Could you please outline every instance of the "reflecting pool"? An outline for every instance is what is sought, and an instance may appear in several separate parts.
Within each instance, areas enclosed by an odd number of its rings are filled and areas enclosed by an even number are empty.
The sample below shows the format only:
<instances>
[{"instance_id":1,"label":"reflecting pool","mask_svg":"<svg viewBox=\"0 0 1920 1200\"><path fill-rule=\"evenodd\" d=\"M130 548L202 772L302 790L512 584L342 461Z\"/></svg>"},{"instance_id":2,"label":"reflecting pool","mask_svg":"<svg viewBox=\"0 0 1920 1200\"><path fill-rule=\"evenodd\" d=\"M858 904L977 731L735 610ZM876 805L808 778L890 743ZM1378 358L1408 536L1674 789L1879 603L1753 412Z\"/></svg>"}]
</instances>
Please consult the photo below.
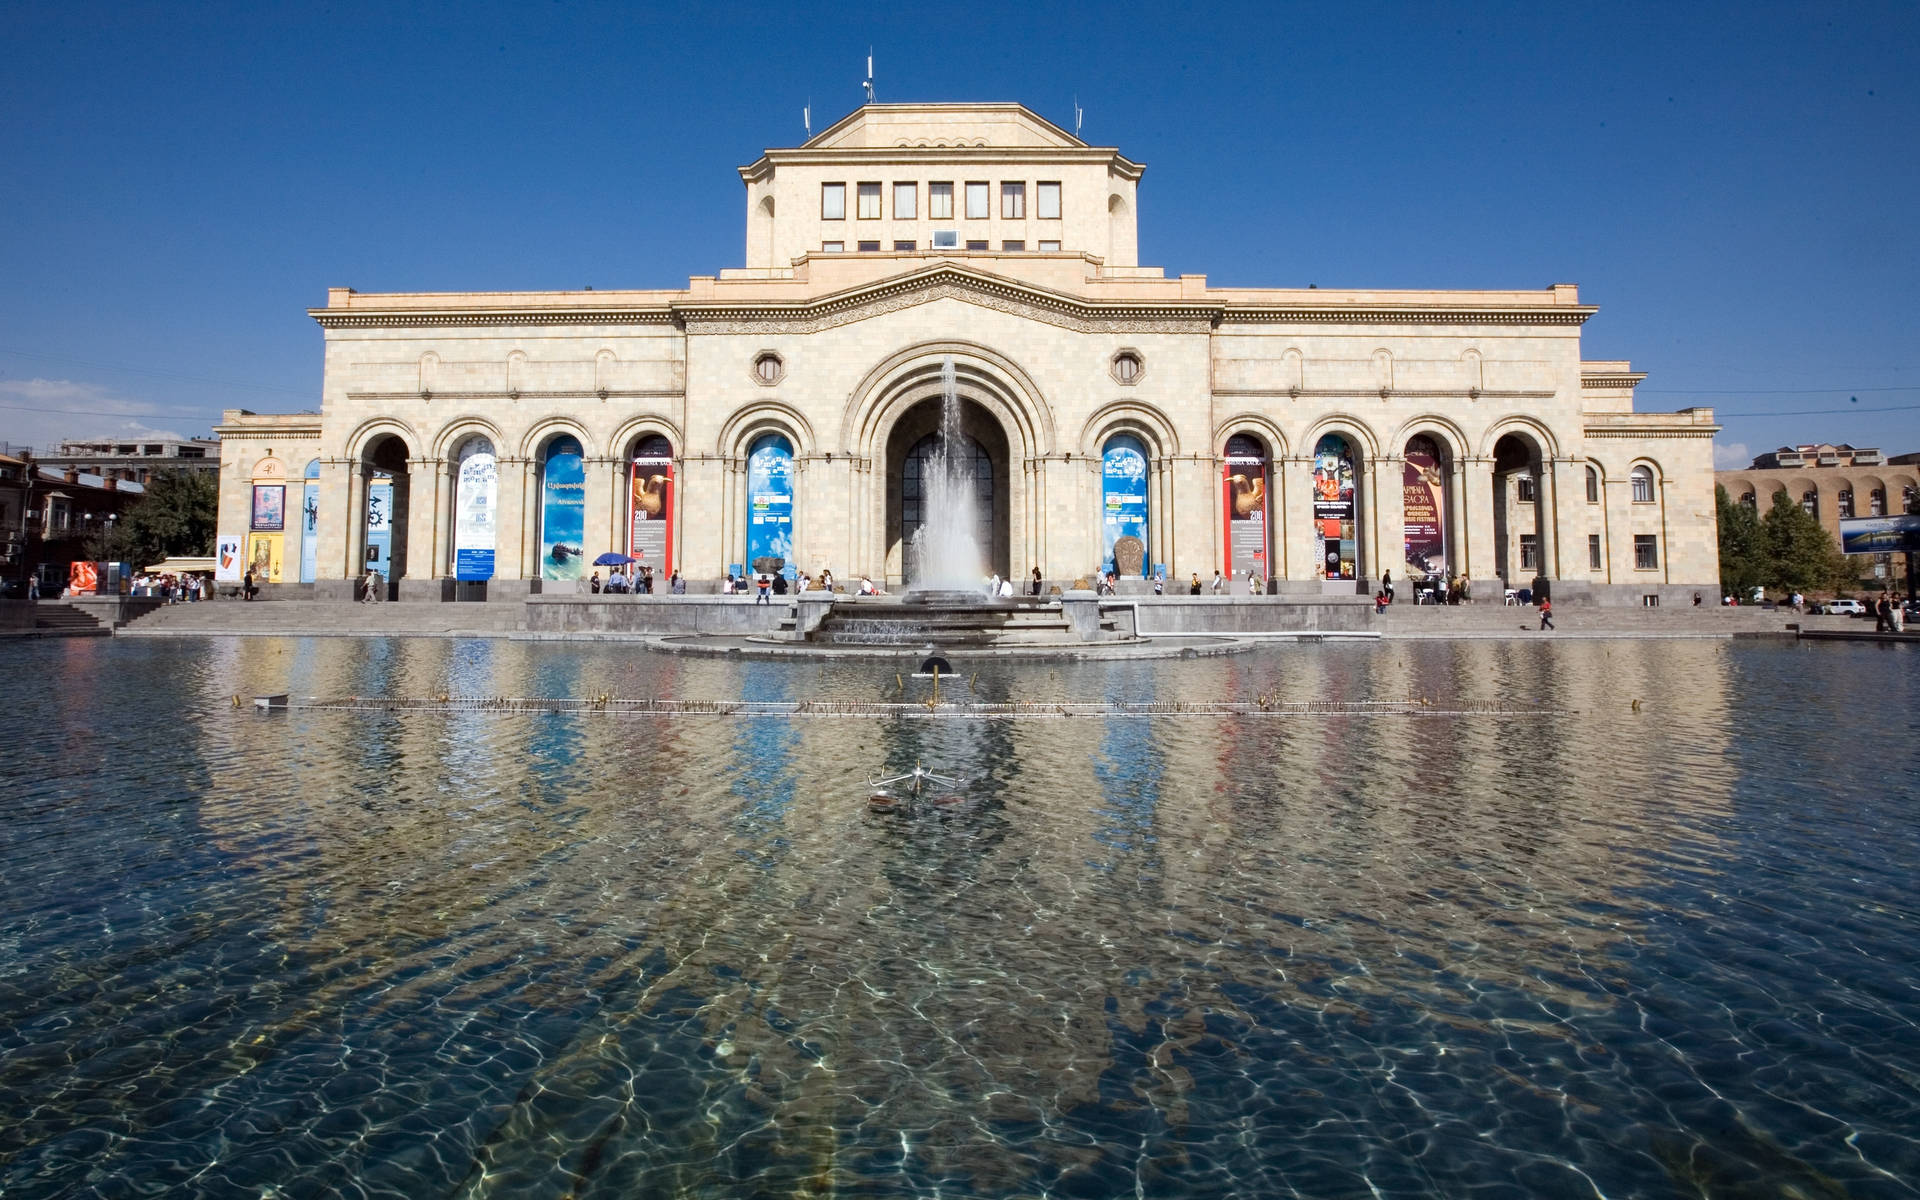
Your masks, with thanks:
<instances>
[{"instance_id":1,"label":"reflecting pool","mask_svg":"<svg viewBox=\"0 0 1920 1200\"><path fill-rule=\"evenodd\" d=\"M1222 660L987 667L953 686L990 700L1403 700L1544 705L1545 716L1291 716L1004 721L767 719L311 710L262 715L231 700L256 694L920 699L927 685L873 663L796 664L666 657L628 646L427 640L126 639L0 645L13 699L0 713L0 1194L38 1195L743 1196L1912 1196L1920 1179L1920 828L1914 648L1765 642L1486 642L1287 646ZM868 810L865 779L916 765L972 777L961 804L897 814Z\"/></svg>"}]
</instances>

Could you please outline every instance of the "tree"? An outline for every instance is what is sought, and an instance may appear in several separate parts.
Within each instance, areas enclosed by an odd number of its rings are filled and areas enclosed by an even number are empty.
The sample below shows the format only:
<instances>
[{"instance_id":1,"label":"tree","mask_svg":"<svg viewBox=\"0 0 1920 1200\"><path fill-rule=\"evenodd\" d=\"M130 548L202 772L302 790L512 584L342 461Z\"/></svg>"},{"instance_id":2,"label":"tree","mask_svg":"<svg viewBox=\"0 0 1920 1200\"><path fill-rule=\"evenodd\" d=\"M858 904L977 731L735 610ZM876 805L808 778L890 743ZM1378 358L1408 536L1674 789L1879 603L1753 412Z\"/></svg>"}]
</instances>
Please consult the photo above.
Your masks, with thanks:
<instances>
[{"instance_id":1,"label":"tree","mask_svg":"<svg viewBox=\"0 0 1920 1200\"><path fill-rule=\"evenodd\" d=\"M87 552L99 559L130 562L138 569L172 555L211 555L214 549L218 495L216 478L210 473L170 470L151 474L143 495L122 514L110 529L89 539Z\"/></svg>"},{"instance_id":2,"label":"tree","mask_svg":"<svg viewBox=\"0 0 1920 1200\"><path fill-rule=\"evenodd\" d=\"M1784 592L1834 588L1843 585L1851 573L1844 555L1840 554L1832 537L1817 519L1794 502L1784 489L1774 494L1771 508L1761 522L1765 556L1765 581L1768 586Z\"/></svg>"},{"instance_id":3,"label":"tree","mask_svg":"<svg viewBox=\"0 0 1920 1200\"><path fill-rule=\"evenodd\" d=\"M1761 522L1756 510L1745 504L1732 502L1724 486L1716 484L1716 507L1721 587L1724 594L1736 596L1744 600L1750 597L1753 588L1767 582L1767 555Z\"/></svg>"}]
</instances>

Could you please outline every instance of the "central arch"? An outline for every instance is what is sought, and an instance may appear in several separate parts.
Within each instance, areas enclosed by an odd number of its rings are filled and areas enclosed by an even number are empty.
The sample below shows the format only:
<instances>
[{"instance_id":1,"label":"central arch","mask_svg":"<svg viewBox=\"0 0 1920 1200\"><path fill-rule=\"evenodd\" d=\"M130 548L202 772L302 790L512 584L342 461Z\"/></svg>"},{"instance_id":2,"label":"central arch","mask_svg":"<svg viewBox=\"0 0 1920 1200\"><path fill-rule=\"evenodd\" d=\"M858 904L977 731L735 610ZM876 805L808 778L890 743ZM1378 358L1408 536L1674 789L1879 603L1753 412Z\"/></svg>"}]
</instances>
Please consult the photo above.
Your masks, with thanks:
<instances>
[{"instance_id":1,"label":"central arch","mask_svg":"<svg viewBox=\"0 0 1920 1200\"><path fill-rule=\"evenodd\" d=\"M908 549L915 534L930 519L927 466L939 447L942 397L934 396L918 402L902 414L889 435L886 454L887 493L886 566L887 576L912 585L917 568ZM972 482L976 506L975 537L983 557L980 570L1008 577L1011 563L1007 481L1012 471L1005 432L982 406L962 394L960 401L962 434L957 454Z\"/></svg>"}]
</instances>

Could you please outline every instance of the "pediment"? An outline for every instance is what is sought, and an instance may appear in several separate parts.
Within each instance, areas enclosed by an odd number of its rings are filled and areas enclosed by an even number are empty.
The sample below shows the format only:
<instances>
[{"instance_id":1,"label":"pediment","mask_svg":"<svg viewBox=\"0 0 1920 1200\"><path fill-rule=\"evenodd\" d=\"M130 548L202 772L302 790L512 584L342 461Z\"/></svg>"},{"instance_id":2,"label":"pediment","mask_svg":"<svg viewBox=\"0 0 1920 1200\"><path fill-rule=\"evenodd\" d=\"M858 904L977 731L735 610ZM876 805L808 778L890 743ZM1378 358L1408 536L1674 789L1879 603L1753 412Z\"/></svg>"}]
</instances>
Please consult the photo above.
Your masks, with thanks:
<instances>
[{"instance_id":1,"label":"pediment","mask_svg":"<svg viewBox=\"0 0 1920 1200\"><path fill-rule=\"evenodd\" d=\"M875 104L860 107L804 144L810 150L898 148L902 147L1085 148L1086 143L1018 103L989 104Z\"/></svg>"}]
</instances>

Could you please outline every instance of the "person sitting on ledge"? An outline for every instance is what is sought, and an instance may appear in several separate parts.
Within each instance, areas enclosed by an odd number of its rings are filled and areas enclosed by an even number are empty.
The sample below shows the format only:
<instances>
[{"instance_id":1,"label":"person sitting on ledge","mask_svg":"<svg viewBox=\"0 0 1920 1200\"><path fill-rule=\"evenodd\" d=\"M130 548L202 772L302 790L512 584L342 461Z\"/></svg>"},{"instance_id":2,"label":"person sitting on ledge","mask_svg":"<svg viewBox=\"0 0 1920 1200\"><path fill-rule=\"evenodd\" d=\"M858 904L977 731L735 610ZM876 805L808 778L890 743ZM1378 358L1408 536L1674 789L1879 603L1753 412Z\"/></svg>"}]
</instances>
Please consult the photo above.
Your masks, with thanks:
<instances>
[{"instance_id":1,"label":"person sitting on ledge","mask_svg":"<svg viewBox=\"0 0 1920 1200\"><path fill-rule=\"evenodd\" d=\"M670 582L670 593L676 595L686 595L686 582L677 569L672 574Z\"/></svg>"},{"instance_id":2,"label":"person sitting on ledge","mask_svg":"<svg viewBox=\"0 0 1920 1200\"><path fill-rule=\"evenodd\" d=\"M885 591L873 582L869 576L863 575L858 588L858 594L864 596L886 595Z\"/></svg>"}]
</instances>

